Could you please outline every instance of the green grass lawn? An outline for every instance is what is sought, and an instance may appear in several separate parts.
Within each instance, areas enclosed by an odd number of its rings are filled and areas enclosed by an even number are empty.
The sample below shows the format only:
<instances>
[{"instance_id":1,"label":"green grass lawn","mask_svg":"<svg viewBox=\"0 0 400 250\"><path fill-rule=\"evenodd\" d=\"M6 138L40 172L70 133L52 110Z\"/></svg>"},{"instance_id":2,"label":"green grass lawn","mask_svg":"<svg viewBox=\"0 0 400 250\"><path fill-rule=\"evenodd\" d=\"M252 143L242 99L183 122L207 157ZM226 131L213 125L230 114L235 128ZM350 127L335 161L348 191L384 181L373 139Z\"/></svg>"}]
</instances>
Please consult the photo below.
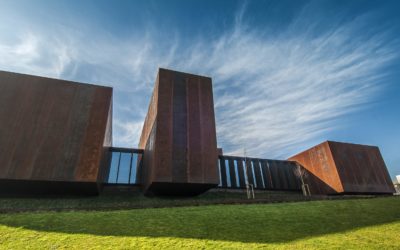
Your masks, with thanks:
<instances>
[{"instance_id":1,"label":"green grass lawn","mask_svg":"<svg viewBox=\"0 0 400 250\"><path fill-rule=\"evenodd\" d=\"M217 248L236 249L268 248L305 249L311 248L330 249L334 248L351 249L400 249L400 197L394 197L371 199L320 201L270 204L234 205L212 205L208 206L101 211L38 212L0 214L0 249L11 249L29 248L38 249L109 249L113 248L128 249L144 248L195 249L204 248L213 249Z\"/></svg>"},{"instance_id":2,"label":"green grass lawn","mask_svg":"<svg viewBox=\"0 0 400 250\"><path fill-rule=\"evenodd\" d=\"M215 192L207 192L201 195L193 197L145 197L141 191L132 191L125 193L114 193L104 194L97 196L88 196L54 197L50 197L10 198L0 197L0 213L4 212L23 211L52 210L107 210L156 207L187 206L232 203L263 202L285 200L303 200L307 199L299 192L267 191L256 193L256 200L248 200L244 190L236 192L217 191Z\"/></svg>"}]
</instances>

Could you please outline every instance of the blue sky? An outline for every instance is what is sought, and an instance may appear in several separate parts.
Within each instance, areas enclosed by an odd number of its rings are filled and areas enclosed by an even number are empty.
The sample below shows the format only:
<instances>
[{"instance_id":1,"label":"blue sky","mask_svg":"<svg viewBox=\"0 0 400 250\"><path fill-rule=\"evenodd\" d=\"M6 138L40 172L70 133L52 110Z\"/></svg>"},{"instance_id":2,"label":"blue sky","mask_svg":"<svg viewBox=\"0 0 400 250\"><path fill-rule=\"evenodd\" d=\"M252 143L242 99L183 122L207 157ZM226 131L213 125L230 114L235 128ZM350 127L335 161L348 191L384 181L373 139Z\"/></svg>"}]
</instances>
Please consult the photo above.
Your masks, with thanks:
<instances>
[{"instance_id":1,"label":"blue sky","mask_svg":"<svg viewBox=\"0 0 400 250\"><path fill-rule=\"evenodd\" d=\"M242 155L245 148L249 156L283 159L325 140L334 140L379 146L392 176L400 173L400 111L400 34L399 1L231 1L121 1L1 0L0 5L0 69L4 70L105 85L114 87L114 145L132 147L137 145L158 68L163 67L210 76L213 80L217 123L218 143L226 153Z\"/></svg>"}]
</instances>

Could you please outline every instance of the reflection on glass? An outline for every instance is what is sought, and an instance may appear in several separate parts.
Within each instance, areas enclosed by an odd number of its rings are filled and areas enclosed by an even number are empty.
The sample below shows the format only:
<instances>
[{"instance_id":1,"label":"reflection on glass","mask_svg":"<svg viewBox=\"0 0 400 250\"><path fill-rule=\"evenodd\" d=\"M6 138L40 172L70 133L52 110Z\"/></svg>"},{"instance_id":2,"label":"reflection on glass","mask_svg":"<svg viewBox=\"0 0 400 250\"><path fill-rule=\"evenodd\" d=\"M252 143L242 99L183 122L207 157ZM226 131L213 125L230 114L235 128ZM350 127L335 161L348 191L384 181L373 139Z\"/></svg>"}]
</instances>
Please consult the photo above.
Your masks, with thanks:
<instances>
[{"instance_id":1,"label":"reflection on glass","mask_svg":"<svg viewBox=\"0 0 400 250\"><path fill-rule=\"evenodd\" d=\"M130 180L130 184L132 184L136 183L137 166L138 154L134 153L133 154L132 158L131 171Z\"/></svg>"},{"instance_id":2,"label":"reflection on glass","mask_svg":"<svg viewBox=\"0 0 400 250\"><path fill-rule=\"evenodd\" d=\"M244 171L245 182L247 186L249 184L248 179L248 175L246 167L246 161L243 161L242 163Z\"/></svg>"},{"instance_id":3,"label":"reflection on glass","mask_svg":"<svg viewBox=\"0 0 400 250\"><path fill-rule=\"evenodd\" d=\"M259 167L260 171L262 184L263 188L266 188L266 184L264 179L263 170L263 169L260 163L259 162Z\"/></svg>"},{"instance_id":4,"label":"reflection on glass","mask_svg":"<svg viewBox=\"0 0 400 250\"><path fill-rule=\"evenodd\" d=\"M236 187L240 187L239 175L238 171L238 167L237 160L234 160L234 165L236 180Z\"/></svg>"},{"instance_id":5,"label":"reflection on glass","mask_svg":"<svg viewBox=\"0 0 400 250\"><path fill-rule=\"evenodd\" d=\"M231 187L230 173L229 168L229 164L228 160L225 160L226 175L227 177L227 186L230 187Z\"/></svg>"},{"instance_id":6,"label":"reflection on glass","mask_svg":"<svg viewBox=\"0 0 400 250\"><path fill-rule=\"evenodd\" d=\"M251 161L250 164L251 169L253 177L254 188L257 188L257 185L255 176L254 165L253 161Z\"/></svg>"},{"instance_id":7,"label":"reflection on glass","mask_svg":"<svg viewBox=\"0 0 400 250\"><path fill-rule=\"evenodd\" d=\"M117 173L118 165L120 154L119 152L113 152L112 155L110 170L109 174L108 183L116 183L117 179Z\"/></svg>"},{"instance_id":8,"label":"reflection on glass","mask_svg":"<svg viewBox=\"0 0 400 250\"><path fill-rule=\"evenodd\" d=\"M131 159L131 153L121 153L121 157L119 169L118 174L117 183L124 184L128 184L129 182L129 175Z\"/></svg>"}]
</instances>

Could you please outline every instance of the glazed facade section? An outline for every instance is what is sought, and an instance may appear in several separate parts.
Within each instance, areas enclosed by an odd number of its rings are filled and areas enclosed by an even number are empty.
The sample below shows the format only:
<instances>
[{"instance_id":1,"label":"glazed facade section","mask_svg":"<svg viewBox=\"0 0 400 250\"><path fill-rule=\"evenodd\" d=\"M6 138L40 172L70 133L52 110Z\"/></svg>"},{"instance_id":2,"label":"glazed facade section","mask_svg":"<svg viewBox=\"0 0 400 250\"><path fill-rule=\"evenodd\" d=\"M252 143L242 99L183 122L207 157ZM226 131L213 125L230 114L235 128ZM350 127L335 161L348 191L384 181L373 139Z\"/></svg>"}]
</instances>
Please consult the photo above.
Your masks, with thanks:
<instances>
[{"instance_id":1,"label":"glazed facade section","mask_svg":"<svg viewBox=\"0 0 400 250\"><path fill-rule=\"evenodd\" d=\"M38 192L59 192L63 193L74 192L96 194L99 190L99 185L102 181L107 171L108 159L108 147L111 146L112 132L112 88L78 83L0 71L0 189L8 192L19 191Z\"/></svg>"},{"instance_id":2,"label":"glazed facade section","mask_svg":"<svg viewBox=\"0 0 400 250\"><path fill-rule=\"evenodd\" d=\"M297 162L308 171L308 175L307 179L312 194L329 194L348 193L352 194L357 193L389 194L394 193L394 188L385 164L378 147L372 146L327 141L290 158L289 159Z\"/></svg>"},{"instance_id":3,"label":"glazed facade section","mask_svg":"<svg viewBox=\"0 0 400 250\"><path fill-rule=\"evenodd\" d=\"M143 168L139 171L142 184L146 192L165 194L195 194L203 192L210 188L218 185L217 152L215 121L212 86L211 78L163 69L159 69L158 75L140 139L139 148L144 149L143 162Z\"/></svg>"},{"instance_id":4,"label":"glazed facade section","mask_svg":"<svg viewBox=\"0 0 400 250\"><path fill-rule=\"evenodd\" d=\"M254 189L265 190L276 190L297 191L301 191L301 182L295 173L297 166L295 162L287 161L243 157L229 156L223 156L219 155L219 160L220 182L219 187L223 188L244 189L249 185L252 185Z\"/></svg>"}]
</instances>

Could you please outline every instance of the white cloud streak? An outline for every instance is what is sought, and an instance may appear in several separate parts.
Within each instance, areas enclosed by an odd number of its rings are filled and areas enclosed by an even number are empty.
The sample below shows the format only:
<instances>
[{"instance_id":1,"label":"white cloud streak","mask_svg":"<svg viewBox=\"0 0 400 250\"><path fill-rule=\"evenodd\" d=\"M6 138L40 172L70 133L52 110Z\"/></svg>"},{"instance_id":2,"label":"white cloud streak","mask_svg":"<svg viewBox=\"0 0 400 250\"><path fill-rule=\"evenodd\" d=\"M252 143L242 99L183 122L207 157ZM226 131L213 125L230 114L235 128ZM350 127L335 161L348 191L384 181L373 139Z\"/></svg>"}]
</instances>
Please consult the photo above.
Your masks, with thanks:
<instances>
[{"instance_id":1,"label":"white cloud streak","mask_svg":"<svg viewBox=\"0 0 400 250\"><path fill-rule=\"evenodd\" d=\"M280 34L270 35L251 29L244 24L244 9L240 9L233 29L225 32L214 40L199 39L187 47L179 42L179 36L161 41L155 34L147 33L142 38L122 40L111 37L89 41L81 34L62 32L50 37L40 33L25 32L12 44L0 40L0 69L96 83L113 85L115 89L114 145L133 147L137 145L157 68L163 67L211 76L213 80L219 146L223 146L226 153L241 155L244 147L251 156L282 158L318 138L325 139L329 132L337 129L343 116L355 111L371 101L381 88L386 75L382 70L396 58L396 41L389 43L385 32L379 31L360 34L362 24L368 16L361 16L353 21L334 26L318 35L313 34L311 29L297 30L303 19L301 15Z\"/></svg>"}]
</instances>

